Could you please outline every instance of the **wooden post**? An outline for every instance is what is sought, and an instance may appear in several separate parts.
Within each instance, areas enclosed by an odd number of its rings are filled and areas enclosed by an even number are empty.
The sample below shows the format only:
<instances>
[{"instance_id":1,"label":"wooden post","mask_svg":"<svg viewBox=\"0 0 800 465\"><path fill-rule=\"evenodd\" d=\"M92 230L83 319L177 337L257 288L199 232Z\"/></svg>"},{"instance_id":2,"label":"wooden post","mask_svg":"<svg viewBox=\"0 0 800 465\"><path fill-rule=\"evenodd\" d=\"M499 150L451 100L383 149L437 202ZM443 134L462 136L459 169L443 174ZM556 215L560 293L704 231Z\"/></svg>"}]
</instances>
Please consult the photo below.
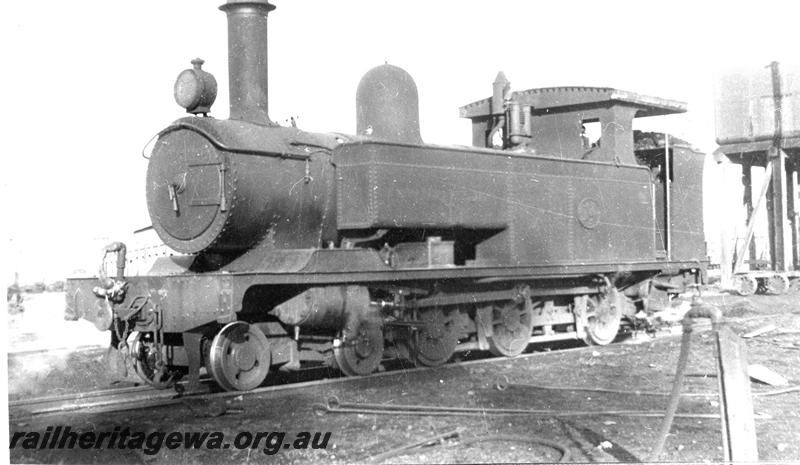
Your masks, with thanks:
<instances>
[{"instance_id":1,"label":"wooden post","mask_svg":"<svg viewBox=\"0 0 800 465\"><path fill-rule=\"evenodd\" d=\"M765 171L765 179L770 179L770 181L766 193L766 197L767 229L767 246L769 251L770 265L770 270L777 270L776 265L777 258L775 239L775 208L772 178L774 171L773 167L775 163L769 163ZM767 156L770 161L774 160L768 154Z\"/></svg>"},{"instance_id":2,"label":"wooden post","mask_svg":"<svg viewBox=\"0 0 800 465\"><path fill-rule=\"evenodd\" d=\"M752 175L752 164L743 159L742 168L743 197L743 201L746 211L746 225L750 222L753 217L754 208L753 208ZM751 241L749 247L749 260L751 264L754 263L757 257L756 252L756 246L755 241Z\"/></svg>"},{"instance_id":3,"label":"wooden post","mask_svg":"<svg viewBox=\"0 0 800 465\"><path fill-rule=\"evenodd\" d=\"M746 348L740 339L723 323L716 331L717 365L722 423L723 445L725 461L744 462L758 462L757 441L749 379L747 373L747 365Z\"/></svg>"},{"instance_id":4,"label":"wooden post","mask_svg":"<svg viewBox=\"0 0 800 465\"><path fill-rule=\"evenodd\" d=\"M748 248L753 237L754 229L756 223L755 218L758 214L761 204L764 198L769 196L768 192L772 184L771 180L773 171L773 163L771 159L767 164L764 177L761 188L755 202L752 216L748 222L745 240L737 254L736 264L734 266L734 273L740 272L744 259L744 255ZM768 209L771 203L767 200Z\"/></svg>"},{"instance_id":5,"label":"wooden post","mask_svg":"<svg viewBox=\"0 0 800 465\"><path fill-rule=\"evenodd\" d=\"M783 97L780 68L778 62L774 61L768 66L771 70L774 116L774 126L773 143L768 152L768 159L773 162L773 173L768 205L770 233L771 258L774 271L785 271L789 269L787 265L791 253L787 245L787 221L786 154L782 151L783 139L782 117Z\"/></svg>"},{"instance_id":6,"label":"wooden post","mask_svg":"<svg viewBox=\"0 0 800 465\"><path fill-rule=\"evenodd\" d=\"M786 235L787 247L787 270L798 270L797 243L797 229L796 214L797 204L796 173L794 170L794 165L787 158L786 169L786 186L787 214L786 219L788 231Z\"/></svg>"},{"instance_id":7,"label":"wooden post","mask_svg":"<svg viewBox=\"0 0 800 465\"><path fill-rule=\"evenodd\" d=\"M789 251L787 247L789 241L786 240L787 232L786 224L787 212L786 154L781 149L772 147L769 152L772 163L772 180L768 194L768 207L771 256L774 271L787 271L787 256Z\"/></svg>"},{"instance_id":8,"label":"wooden post","mask_svg":"<svg viewBox=\"0 0 800 465\"><path fill-rule=\"evenodd\" d=\"M714 342L716 368L719 390L719 401L724 462L758 462L757 440L749 378L747 372L747 364L746 347L742 341L727 325L723 319L721 308L705 305L698 294L693 297L691 306L683 319L683 332L675 377L669 401L658 439L653 448L652 461L658 461L679 403L681 389L690 352L694 320L702 318L711 319Z\"/></svg>"},{"instance_id":9,"label":"wooden post","mask_svg":"<svg viewBox=\"0 0 800 465\"><path fill-rule=\"evenodd\" d=\"M795 165L790 177L788 176L790 191L787 196L790 200L789 210L791 218L793 251L793 260L794 270L800 270L800 186L798 186L798 175L797 166Z\"/></svg>"},{"instance_id":10,"label":"wooden post","mask_svg":"<svg viewBox=\"0 0 800 465\"><path fill-rule=\"evenodd\" d=\"M665 168L665 218L664 222L665 242L665 248L668 262L672 258L671 249L671 234L672 230L671 219L671 170L672 172L669 139L669 133L664 133L665 143L665 148L664 152L665 156L665 160L664 164Z\"/></svg>"}]
</instances>

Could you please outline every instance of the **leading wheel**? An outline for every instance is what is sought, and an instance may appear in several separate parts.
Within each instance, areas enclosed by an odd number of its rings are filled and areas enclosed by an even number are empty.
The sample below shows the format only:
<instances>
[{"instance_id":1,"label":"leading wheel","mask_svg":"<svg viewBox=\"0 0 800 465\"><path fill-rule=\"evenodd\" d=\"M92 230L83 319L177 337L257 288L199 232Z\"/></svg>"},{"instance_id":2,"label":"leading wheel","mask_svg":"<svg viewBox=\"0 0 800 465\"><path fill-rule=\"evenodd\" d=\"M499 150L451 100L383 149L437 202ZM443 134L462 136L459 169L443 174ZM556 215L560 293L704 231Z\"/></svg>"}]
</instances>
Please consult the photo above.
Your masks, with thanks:
<instances>
[{"instance_id":1,"label":"leading wheel","mask_svg":"<svg viewBox=\"0 0 800 465\"><path fill-rule=\"evenodd\" d=\"M237 390L242 391L248 390L258 387L264 380L268 374L271 360L271 354L268 340L261 330L257 327L244 322L237 321L224 326L216 335L211 343L209 352L208 367L212 376L219 385L226 390L231 391Z\"/></svg>"},{"instance_id":2,"label":"leading wheel","mask_svg":"<svg viewBox=\"0 0 800 465\"><path fill-rule=\"evenodd\" d=\"M347 376L358 376L367 375L378 369L383 355L384 347L383 333L379 321L373 321L367 318L358 320L350 324L342 332L340 336L340 344L333 349L334 359L338 368Z\"/></svg>"},{"instance_id":3,"label":"leading wheel","mask_svg":"<svg viewBox=\"0 0 800 465\"><path fill-rule=\"evenodd\" d=\"M152 333L137 332L132 342L130 351L134 369L138 376L148 384L158 389L165 389L173 386L180 376L180 372L173 368L169 367L164 363L163 358L160 361L157 346L153 340Z\"/></svg>"},{"instance_id":4,"label":"leading wheel","mask_svg":"<svg viewBox=\"0 0 800 465\"><path fill-rule=\"evenodd\" d=\"M515 356L520 354L527 348L533 328L533 307L529 298L525 298L520 302L510 302L505 305L495 305L492 309L492 334L488 339L490 352L497 356Z\"/></svg>"},{"instance_id":5,"label":"leading wheel","mask_svg":"<svg viewBox=\"0 0 800 465\"><path fill-rule=\"evenodd\" d=\"M417 335L411 339L413 353L415 353L416 361L425 366L432 367L444 364L454 353L457 345L460 331L458 325L459 321L457 309L447 312L440 308L433 308L422 312L420 316L423 325Z\"/></svg>"},{"instance_id":6,"label":"leading wheel","mask_svg":"<svg viewBox=\"0 0 800 465\"><path fill-rule=\"evenodd\" d=\"M616 337L620 327L622 312L618 305L610 299L606 297L590 297L587 301L585 335L583 339L586 344L591 345L606 345L612 342Z\"/></svg>"}]
</instances>

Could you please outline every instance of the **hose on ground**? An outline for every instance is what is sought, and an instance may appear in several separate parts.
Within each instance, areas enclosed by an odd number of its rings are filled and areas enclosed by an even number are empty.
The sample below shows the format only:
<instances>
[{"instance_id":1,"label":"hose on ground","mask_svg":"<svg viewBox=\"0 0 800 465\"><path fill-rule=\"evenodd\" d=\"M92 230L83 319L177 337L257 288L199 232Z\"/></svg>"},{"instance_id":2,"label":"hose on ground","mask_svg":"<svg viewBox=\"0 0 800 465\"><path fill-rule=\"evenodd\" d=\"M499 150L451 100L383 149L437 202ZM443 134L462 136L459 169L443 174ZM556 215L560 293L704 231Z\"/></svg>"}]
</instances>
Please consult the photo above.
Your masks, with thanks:
<instances>
[{"instance_id":1,"label":"hose on ground","mask_svg":"<svg viewBox=\"0 0 800 465\"><path fill-rule=\"evenodd\" d=\"M466 438L458 442L458 448L484 442L510 442L525 443L549 447L558 451L561 455L559 462L565 462L569 460L570 454L569 450L566 446L559 442L535 436L528 437L524 436L498 434L500 435L490 435L470 438ZM420 453L422 447L438 445L442 444L445 439L459 436L459 432L456 430L421 441L395 448L369 458L369 462L374 463L378 463L399 456Z\"/></svg>"},{"instance_id":2,"label":"hose on ground","mask_svg":"<svg viewBox=\"0 0 800 465\"><path fill-rule=\"evenodd\" d=\"M684 378L689 355L692 331L691 325L684 323L679 359L666 413L652 454L651 460L656 462L661 454L674 419L680 399L680 393Z\"/></svg>"}]
</instances>

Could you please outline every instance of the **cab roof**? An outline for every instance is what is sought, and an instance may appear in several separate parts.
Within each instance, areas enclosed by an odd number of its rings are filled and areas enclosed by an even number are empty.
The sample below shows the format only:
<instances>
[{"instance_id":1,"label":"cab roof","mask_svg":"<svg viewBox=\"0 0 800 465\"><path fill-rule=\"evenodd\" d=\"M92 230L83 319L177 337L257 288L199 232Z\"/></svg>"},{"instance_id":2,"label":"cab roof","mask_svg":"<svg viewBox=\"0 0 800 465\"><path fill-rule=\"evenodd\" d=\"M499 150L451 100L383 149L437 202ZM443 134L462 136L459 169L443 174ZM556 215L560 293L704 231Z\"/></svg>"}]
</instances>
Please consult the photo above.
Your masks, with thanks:
<instances>
[{"instance_id":1,"label":"cab roof","mask_svg":"<svg viewBox=\"0 0 800 465\"><path fill-rule=\"evenodd\" d=\"M656 116L687 112L686 103L678 101L643 95L623 90L604 87L550 87L548 88L536 88L512 92L511 96L514 101L522 105L531 105L533 115L557 112L570 111L615 105L629 106L638 108L636 117ZM463 106L459 108L460 117L473 119L489 116L491 111L491 98L487 98Z\"/></svg>"}]
</instances>

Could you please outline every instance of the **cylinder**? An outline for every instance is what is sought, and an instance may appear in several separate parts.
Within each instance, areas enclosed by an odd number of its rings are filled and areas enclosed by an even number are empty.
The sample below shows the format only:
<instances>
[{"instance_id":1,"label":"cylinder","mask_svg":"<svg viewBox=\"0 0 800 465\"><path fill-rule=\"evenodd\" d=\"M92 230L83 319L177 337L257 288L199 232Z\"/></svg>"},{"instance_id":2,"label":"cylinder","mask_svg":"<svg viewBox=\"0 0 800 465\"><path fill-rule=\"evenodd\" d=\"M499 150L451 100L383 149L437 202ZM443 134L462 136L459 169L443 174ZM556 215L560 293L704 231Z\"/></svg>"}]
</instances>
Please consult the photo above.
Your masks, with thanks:
<instances>
[{"instance_id":1,"label":"cylinder","mask_svg":"<svg viewBox=\"0 0 800 465\"><path fill-rule=\"evenodd\" d=\"M268 115L268 78L267 15L276 8L266 0L230 0L219 8L227 13L228 25L229 94L230 100L230 119L247 121L265 125L273 125Z\"/></svg>"},{"instance_id":2,"label":"cylinder","mask_svg":"<svg viewBox=\"0 0 800 465\"><path fill-rule=\"evenodd\" d=\"M370 302L367 288L360 286L330 286L311 288L281 304L275 307L272 312L281 322L288 325L330 329L341 329L350 315L360 316L368 309Z\"/></svg>"}]
</instances>

